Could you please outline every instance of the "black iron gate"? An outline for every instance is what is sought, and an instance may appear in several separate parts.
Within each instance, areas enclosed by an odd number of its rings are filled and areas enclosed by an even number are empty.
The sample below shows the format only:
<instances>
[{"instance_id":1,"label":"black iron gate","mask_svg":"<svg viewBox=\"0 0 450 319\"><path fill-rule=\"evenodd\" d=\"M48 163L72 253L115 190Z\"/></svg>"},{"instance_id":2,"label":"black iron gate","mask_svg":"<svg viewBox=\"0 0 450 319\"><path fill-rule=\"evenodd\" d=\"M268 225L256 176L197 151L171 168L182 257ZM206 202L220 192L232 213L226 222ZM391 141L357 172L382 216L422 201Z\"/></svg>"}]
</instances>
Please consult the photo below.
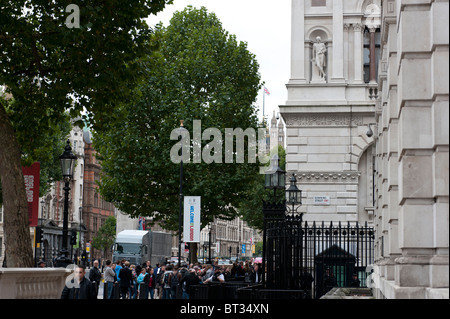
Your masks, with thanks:
<instances>
[{"instance_id":1,"label":"black iron gate","mask_svg":"<svg viewBox=\"0 0 450 319\"><path fill-rule=\"evenodd\" d=\"M289 216L278 214L265 219L264 244L264 262L266 267L265 288L273 289L305 290L311 298L319 298L334 287L366 287L366 275L365 270L367 266L373 263L374 255L374 229L366 224L362 226L356 222L340 223L323 223L319 224L303 222L301 215Z\"/></svg>"}]
</instances>

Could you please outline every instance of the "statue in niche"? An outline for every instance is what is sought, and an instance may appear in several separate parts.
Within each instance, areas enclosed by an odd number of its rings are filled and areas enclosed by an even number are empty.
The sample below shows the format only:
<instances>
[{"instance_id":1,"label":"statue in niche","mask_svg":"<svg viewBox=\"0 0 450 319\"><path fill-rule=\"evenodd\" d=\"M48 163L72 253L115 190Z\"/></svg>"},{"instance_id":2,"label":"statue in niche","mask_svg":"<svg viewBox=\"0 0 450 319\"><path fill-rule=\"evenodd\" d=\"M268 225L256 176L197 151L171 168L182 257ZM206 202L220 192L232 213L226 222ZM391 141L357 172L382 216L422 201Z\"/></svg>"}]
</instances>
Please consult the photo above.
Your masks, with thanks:
<instances>
[{"instance_id":1,"label":"statue in niche","mask_svg":"<svg viewBox=\"0 0 450 319\"><path fill-rule=\"evenodd\" d=\"M313 60L312 58L313 65L312 82L326 83L326 75L325 71L326 63L326 53L327 51L325 43L323 43L320 36L316 37L316 42L313 46Z\"/></svg>"}]
</instances>

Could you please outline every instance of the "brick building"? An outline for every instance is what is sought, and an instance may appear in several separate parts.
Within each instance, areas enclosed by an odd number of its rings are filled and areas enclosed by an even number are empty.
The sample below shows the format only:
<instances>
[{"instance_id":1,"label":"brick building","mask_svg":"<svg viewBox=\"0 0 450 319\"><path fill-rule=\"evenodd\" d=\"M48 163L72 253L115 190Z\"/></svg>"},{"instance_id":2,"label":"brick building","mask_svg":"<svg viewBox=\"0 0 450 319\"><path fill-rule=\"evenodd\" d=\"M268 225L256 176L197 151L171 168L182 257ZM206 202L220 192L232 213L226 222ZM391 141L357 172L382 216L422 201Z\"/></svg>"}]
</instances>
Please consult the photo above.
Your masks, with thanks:
<instances>
[{"instance_id":1,"label":"brick building","mask_svg":"<svg viewBox=\"0 0 450 319\"><path fill-rule=\"evenodd\" d=\"M87 243L87 247L89 247L92 240L97 234L98 230L102 227L108 217L115 215L115 208L113 204L104 200L98 192L98 187L97 183L100 179L101 166L96 157L96 152L92 144L91 134L88 130L84 130L83 136L85 145L84 152L84 170L83 181L84 189L83 194L82 217L83 223L86 225L87 231L85 235L85 243ZM102 257L102 252L91 247L87 249L89 250L91 260Z\"/></svg>"}]
</instances>

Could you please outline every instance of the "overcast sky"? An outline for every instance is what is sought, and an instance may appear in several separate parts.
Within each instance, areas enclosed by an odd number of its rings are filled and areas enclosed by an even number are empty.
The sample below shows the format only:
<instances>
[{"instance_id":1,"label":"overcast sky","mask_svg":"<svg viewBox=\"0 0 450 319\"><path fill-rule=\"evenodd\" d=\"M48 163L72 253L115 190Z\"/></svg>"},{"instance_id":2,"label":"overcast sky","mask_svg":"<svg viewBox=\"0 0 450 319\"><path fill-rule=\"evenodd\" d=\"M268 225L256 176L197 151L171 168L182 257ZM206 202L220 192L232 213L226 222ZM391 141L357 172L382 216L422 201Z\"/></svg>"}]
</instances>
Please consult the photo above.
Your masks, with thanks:
<instances>
[{"instance_id":1,"label":"overcast sky","mask_svg":"<svg viewBox=\"0 0 450 319\"><path fill-rule=\"evenodd\" d=\"M284 105L287 99L287 91L285 86L290 76L290 41L291 1L287 0L276 1L270 0L174 0L174 4L168 6L156 16L151 16L147 23L152 26L161 21L167 27L174 12L183 10L188 5L198 8L205 6L209 12L214 12L220 20L225 30L232 34L236 35L238 41L247 42L249 51L255 54L260 67L261 78L271 95L265 95L265 113L270 123L274 110L279 113L279 105ZM258 118L262 120L263 98L263 90L260 90L257 103L260 110Z\"/></svg>"}]
</instances>

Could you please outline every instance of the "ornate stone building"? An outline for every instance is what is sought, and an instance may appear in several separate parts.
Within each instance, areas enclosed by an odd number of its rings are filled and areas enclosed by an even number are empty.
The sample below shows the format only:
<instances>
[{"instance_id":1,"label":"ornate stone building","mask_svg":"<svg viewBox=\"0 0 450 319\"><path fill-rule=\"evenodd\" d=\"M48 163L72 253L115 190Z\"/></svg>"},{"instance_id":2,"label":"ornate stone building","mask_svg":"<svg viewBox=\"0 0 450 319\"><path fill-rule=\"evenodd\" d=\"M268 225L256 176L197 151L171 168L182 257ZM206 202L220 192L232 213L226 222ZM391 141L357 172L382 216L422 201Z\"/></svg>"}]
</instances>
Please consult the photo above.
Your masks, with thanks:
<instances>
[{"instance_id":1,"label":"ornate stone building","mask_svg":"<svg viewBox=\"0 0 450 319\"><path fill-rule=\"evenodd\" d=\"M375 151L374 140L366 135L368 125L375 122L375 103L377 84L369 80L376 77L376 51L380 30L372 21L373 14L365 13L372 1L314 0L293 0L292 5L292 32L291 77L287 85L288 99L285 105L280 106L280 112L286 124L287 154L287 171L296 173L298 181L303 191L303 204L299 211L305 213L304 220L319 221L347 221L372 222L374 214L373 172Z\"/></svg>"},{"instance_id":2,"label":"ornate stone building","mask_svg":"<svg viewBox=\"0 0 450 319\"><path fill-rule=\"evenodd\" d=\"M347 221L367 222L375 228L375 251L373 285L378 298L448 298L449 277L448 242L449 231L448 184L448 148L449 142L448 81L448 1L356 0L292 0L292 19L291 76L287 85L288 98L285 105L280 106L280 112L286 124L287 154L287 172L296 174L299 188L303 190L303 204L300 209L306 221L342 222Z\"/></svg>"}]
</instances>

